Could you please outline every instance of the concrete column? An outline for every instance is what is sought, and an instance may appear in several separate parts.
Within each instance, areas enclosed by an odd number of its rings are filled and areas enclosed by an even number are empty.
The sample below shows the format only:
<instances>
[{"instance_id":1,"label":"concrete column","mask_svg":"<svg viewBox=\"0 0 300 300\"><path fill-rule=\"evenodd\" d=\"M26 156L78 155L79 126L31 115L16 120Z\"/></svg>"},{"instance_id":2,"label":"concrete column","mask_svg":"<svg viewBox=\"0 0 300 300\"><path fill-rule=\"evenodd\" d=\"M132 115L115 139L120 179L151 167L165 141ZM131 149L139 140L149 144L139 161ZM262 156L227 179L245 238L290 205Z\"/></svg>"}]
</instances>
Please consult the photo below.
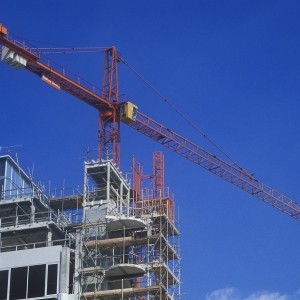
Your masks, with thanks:
<instances>
[{"instance_id":1,"label":"concrete column","mask_svg":"<svg viewBox=\"0 0 300 300\"><path fill-rule=\"evenodd\" d=\"M1 231L0 234L0 251L1 253L2 242L2 238L1 240L2 236L1 238ZM1 227L1 217L0 219L0 229Z\"/></svg>"},{"instance_id":2,"label":"concrete column","mask_svg":"<svg viewBox=\"0 0 300 300\"><path fill-rule=\"evenodd\" d=\"M120 201L120 212L123 213L123 208L122 210L123 206L123 200L124 202L123 193L123 182L121 182L119 195Z\"/></svg>"},{"instance_id":3,"label":"concrete column","mask_svg":"<svg viewBox=\"0 0 300 300\"><path fill-rule=\"evenodd\" d=\"M80 300L81 286L81 279L78 269L81 269L81 259L82 255L81 244L81 230L77 229L79 230L76 230L76 236L75 255L75 265L74 284L74 288L75 300Z\"/></svg>"},{"instance_id":4,"label":"concrete column","mask_svg":"<svg viewBox=\"0 0 300 300\"><path fill-rule=\"evenodd\" d=\"M130 216L130 191L131 190L127 191L127 216Z\"/></svg>"},{"instance_id":5,"label":"concrete column","mask_svg":"<svg viewBox=\"0 0 300 300\"><path fill-rule=\"evenodd\" d=\"M107 187L106 196L106 200L110 200L110 164L112 163L108 162L107 165Z\"/></svg>"},{"instance_id":6,"label":"concrete column","mask_svg":"<svg viewBox=\"0 0 300 300\"><path fill-rule=\"evenodd\" d=\"M32 205L31 204L30 211L30 223L34 223L35 221L35 207Z\"/></svg>"},{"instance_id":7,"label":"concrete column","mask_svg":"<svg viewBox=\"0 0 300 300\"><path fill-rule=\"evenodd\" d=\"M63 247L62 250L61 254L60 269L59 289L60 293L69 293L69 282L70 262L70 249L67 247Z\"/></svg>"},{"instance_id":8,"label":"concrete column","mask_svg":"<svg viewBox=\"0 0 300 300\"><path fill-rule=\"evenodd\" d=\"M15 226L19 225L18 224L18 204L16 204L16 219Z\"/></svg>"},{"instance_id":9,"label":"concrete column","mask_svg":"<svg viewBox=\"0 0 300 300\"><path fill-rule=\"evenodd\" d=\"M87 172L87 167L85 163L84 168L84 184L83 203L86 204L87 200L88 191L87 187L88 181L87 175L88 177Z\"/></svg>"},{"instance_id":10,"label":"concrete column","mask_svg":"<svg viewBox=\"0 0 300 300\"><path fill-rule=\"evenodd\" d=\"M147 235L148 237L152 235L152 227L148 219L147 224Z\"/></svg>"},{"instance_id":11,"label":"concrete column","mask_svg":"<svg viewBox=\"0 0 300 300\"><path fill-rule=\"evenodd\" d=\"M50 229L49 229L46 235L46 246L48 247L52 246L52 233Z\"/></svg>"}]
</instances>

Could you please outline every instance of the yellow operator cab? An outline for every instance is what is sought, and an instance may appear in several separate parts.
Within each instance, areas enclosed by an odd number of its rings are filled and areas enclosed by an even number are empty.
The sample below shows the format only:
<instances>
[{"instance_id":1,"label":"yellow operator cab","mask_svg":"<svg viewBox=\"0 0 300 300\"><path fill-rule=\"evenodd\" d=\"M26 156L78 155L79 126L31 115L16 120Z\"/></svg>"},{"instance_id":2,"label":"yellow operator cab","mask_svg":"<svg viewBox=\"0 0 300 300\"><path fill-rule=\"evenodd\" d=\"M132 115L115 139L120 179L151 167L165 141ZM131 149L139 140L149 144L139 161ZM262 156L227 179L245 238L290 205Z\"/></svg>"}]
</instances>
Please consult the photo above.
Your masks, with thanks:
<instances>
[{"instance_id":1,"label":"yellow operator cab","mask_svg":"<svg viewBox=\"0 0 300 300\"><path fill-rule=\"evenodd\" d=\"M136 120L138 107L137 106L130 102L126 102L126 103L121 104L120 109L120 120L125 123L128 124L129 124L135 121Z\"/></svg>"}]
</instances>

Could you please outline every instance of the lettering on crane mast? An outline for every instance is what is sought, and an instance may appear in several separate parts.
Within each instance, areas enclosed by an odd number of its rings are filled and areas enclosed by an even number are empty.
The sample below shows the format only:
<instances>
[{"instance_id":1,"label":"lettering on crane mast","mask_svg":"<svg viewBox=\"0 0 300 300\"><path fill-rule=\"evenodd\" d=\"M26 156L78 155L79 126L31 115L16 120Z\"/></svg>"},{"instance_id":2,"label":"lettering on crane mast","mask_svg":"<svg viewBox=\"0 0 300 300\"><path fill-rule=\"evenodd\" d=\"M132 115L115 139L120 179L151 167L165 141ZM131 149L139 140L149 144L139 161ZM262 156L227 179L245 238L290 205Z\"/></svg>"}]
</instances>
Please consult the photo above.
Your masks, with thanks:
<instances>
[{"instance_id":1,"label":"lettering on crane mast","mask_svg":"<svg viewBox=\"0 0 300 300\"><path fill-rule=\"evenodd\" d=\"M58 90L62 89L60 87L60 86L44 75L42 75L42 80L47 83L51 86Z\"/></svg>"}]
</instances>

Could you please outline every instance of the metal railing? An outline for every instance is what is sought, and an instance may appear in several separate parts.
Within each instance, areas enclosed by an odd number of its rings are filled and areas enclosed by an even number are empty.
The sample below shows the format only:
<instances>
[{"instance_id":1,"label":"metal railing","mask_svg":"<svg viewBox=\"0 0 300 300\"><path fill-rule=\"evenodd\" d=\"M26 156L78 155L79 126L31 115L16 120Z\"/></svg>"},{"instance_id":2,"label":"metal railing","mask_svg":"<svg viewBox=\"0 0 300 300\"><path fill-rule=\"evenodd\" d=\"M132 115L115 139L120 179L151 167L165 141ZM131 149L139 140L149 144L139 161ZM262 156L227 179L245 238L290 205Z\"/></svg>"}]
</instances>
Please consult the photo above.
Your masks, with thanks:
<instances>
[{"instance_id":1,"label":"metal railing","mask_svg":"<svg viewBox=\"0 0 300 300\"><path fill-rule=\"evenodd\" d=\"M67 246L71 248L74 248L74 242L73 240L69 238L64 238L66 239L60 239L49 241L36 242L32 243L27 243L15 245L11 245L0 247L0 253L7 252L18 251L34 249L39 248L54 246L61 245Z\"/></svg>"},{"instance_id":2,"label":"metal railing","mask_svg":"<svg viewBox=\"0 0 300 300\"><path fill-rule=\"evenodd\" d=\"M0 227L1 228L19 226L32 224L44 222L53 222L59 227L66 225L71 223L70 217L65 214L66 213L60 213L62 212L57 213L53 211L48 211L46 212L40 212L32 214L20 214L13 216L5 217L1 218Z\"/></svg>"}]
</instances>

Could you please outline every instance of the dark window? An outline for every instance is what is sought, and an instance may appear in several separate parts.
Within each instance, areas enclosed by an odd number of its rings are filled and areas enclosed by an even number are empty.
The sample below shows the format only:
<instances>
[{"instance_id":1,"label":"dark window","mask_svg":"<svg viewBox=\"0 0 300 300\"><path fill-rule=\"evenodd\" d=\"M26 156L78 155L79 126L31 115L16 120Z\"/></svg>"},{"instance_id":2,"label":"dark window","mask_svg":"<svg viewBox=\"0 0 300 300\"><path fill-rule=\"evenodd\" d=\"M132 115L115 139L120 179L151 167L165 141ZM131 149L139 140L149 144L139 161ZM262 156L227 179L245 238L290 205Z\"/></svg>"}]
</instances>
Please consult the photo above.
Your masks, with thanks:
<instances>
[{"instance_id":1,"label":"dark window","mask_svg":"<svg viewBox=\"0 0 300 300\"><path fill-rule=\"evenodd\" d=\"M47 291L47 295L56 294L57 292L57 268L58 268L57 264L53 264L55 265L48 265L48 274Z\"/></svg>"},{"instance_id":2,"label":"dark window","mask_svg":"<svg viewBox=\"0 0 300 300\"><path fill-rule=\"evenodd\" d=\"M5 174L5 164L6 160L4 159L0 159L0 176L4 176Z\"/></svg>"},{"instance_id":3,"label":"dark window","mask_svg":"<svg viewBox=\"0 0 300 300\"><path fill-rule=\"evenodd\" d=\"M0 177L4 177L5 173L5 160L1 159L0 160ZM2 197L2 192L4 189L4 179L2 179L4 178L0 179L0 201Z\"/></svg>"},{"instance_id":4,"label":"dark window","mask_svg":"<svg viewBox=\"0 0 300 300\"><path fill-rule=\"evenodd\" d=\"M27 298L26 297L27 277L27 267L22 267L18 268L12 268L11 271L10 290L10 300L21 299Z\"/></svg>"},{"instance_id":5,"label":"dark window","mask_svg":"<svg viewBox=\"0 0 300 300\"><path fill-rule=\"evenodd\" d=\"M73 289L74 281L73 283L74 276L75 266L73 258L70 264L69 280L69 294L73 294Z\"/></svg>"},{"instance_id":6,"label":"dark window","mask_svg":"<svg viewBox=\"0 0 300 300\"><path fill-rule=\"evenodd\" d=\"M35 266L29 266L29 271L28 290L28 296L26 297L30 298L43 297L45 294L45 279L46 265L37 265Z\"/></svg>"},{"instance_id":7,"label":"dark window","mask_svg":"<svg viewBox=\"0 0 300 300\"><path fill-rule=\"evenodd\" d=\"M7 299L7 295L8 279L8 270L2 270L4 271L0 271L0 300L2 300Z\"/></svg>"},{"instance_id":8,"label":"dark window","mask_svg":"<svg viewBox=\"0 0 300 300\"><path fill-rule=\"evenodd\" d=\"M4 179L0 179L0 201L2 198L2 192L4 189Z\"/></svg>"}]
</instances>

